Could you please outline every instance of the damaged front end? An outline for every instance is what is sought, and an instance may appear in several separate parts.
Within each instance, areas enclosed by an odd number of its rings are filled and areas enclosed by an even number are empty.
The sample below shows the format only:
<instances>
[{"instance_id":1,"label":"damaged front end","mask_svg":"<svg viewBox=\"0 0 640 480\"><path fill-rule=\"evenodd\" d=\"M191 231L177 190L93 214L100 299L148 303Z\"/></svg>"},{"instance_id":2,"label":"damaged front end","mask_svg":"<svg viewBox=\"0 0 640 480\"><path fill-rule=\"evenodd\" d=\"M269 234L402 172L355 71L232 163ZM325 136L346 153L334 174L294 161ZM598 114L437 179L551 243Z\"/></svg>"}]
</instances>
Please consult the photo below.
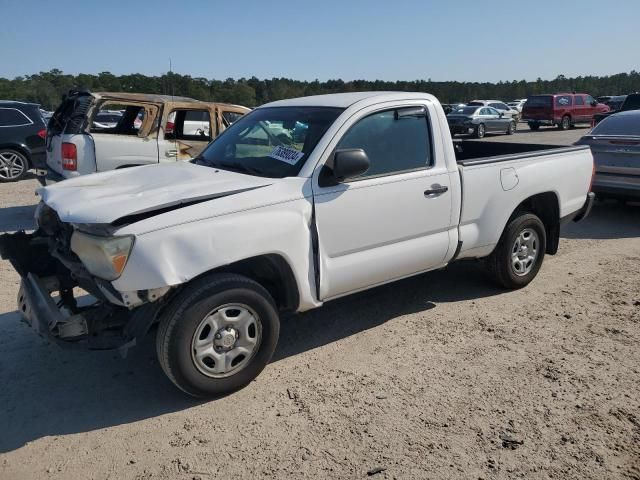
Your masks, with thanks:
<instances>
[{"instance_id":1,"label":"damaged front end","mask_svg":"<svg viewBox=\"0 0 640 480\"><path fill-rule=\"evenodd\" d=\"M92 349L119 349L124 354L128 348L135 345L138 338L144 336L155 321L164 302L159 300L168 292L169 288L152 291L141 291L122 293L116 290L109 281L98 277L90 272L72 248L74 227L67 223L61 222L54 210L41 203L37 211L38 229L32 233L19 232L0 236L0 256L10 261L22 279L18 297L18 308L24 319L34 330L64 346L80 346Z\"/></svg>"}]
</instances>

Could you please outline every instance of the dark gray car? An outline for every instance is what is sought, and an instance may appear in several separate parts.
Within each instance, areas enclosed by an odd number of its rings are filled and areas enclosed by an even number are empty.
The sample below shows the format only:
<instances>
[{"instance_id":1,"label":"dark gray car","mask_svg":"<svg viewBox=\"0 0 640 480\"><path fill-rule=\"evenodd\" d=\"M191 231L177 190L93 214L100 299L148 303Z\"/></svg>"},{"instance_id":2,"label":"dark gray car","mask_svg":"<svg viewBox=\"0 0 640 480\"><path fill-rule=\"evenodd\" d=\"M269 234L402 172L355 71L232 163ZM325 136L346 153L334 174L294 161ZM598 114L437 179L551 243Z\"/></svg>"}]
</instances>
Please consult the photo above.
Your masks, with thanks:
<instances>
[{"instance_id":1,"label":"dark gray car","mask_svg":"<svg viewBox=\"0 0 640 480\"><path fill-rule=\"evenodd\" d=\"M481 106L464 106L453 111L447 115L450 130L452 135L459 134L472 134L477 138L483 138L486 133L505 133L511 135L516 131L516 123L513 118L502 113L491 107Z\"/></svg>"},{"instance_id":2,"label":"dark gray car","mask_svg":"<svg viewBox=\"0 0 640 480\"><path fill-rule=\"evenodd\" d=\"M580 139L575 145L589 145L594 156L595 172L592 189L599 198L608 197L626 199L640 199L640 110L634 110L614 114L601 121L591 132Z\"/></svg>"}]
</instances>

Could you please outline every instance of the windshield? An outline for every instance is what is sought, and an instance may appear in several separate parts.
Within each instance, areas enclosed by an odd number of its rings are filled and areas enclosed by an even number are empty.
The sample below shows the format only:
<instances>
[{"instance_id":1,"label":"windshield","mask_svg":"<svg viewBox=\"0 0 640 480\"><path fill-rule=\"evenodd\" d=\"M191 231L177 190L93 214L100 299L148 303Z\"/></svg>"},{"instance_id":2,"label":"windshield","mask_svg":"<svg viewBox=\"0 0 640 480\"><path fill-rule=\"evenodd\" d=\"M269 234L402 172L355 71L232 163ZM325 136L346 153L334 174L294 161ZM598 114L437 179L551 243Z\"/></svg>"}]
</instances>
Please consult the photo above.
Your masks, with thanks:
<instances>
[{"instance_id":1,"label":"windshield","mask_svg":"<svg viewBox=\"0 0 640 480\"><path fill-rule=\"evenodd\" d=\"M484 103L482 102L477 101L473 101L466 104L469 106L484 106Z\"/></svg>"},{"instance_id":2,"label":"windshield","mask_svg":"<svg viewBox=\"0 0 640 480\"><path fill-rule=\"evenodd\" d=\"M461 107L454 110L451 114L464 115L472 115L478 110L477 106L470 106L465 107Z\"/></svg>"},{"instance_id":3,"label":"windshield","mask_svg":"<svg viewBox=\"0 0 640 480\"><path fill-rule=\"evenodd\" d=\"M281 178L297 175L310 154L329 127L344 109L321 107L272 107L255 110L236 122L214 141L195 159L197 164L254 175L275 178Z\"/></svg>"}]
</instances>

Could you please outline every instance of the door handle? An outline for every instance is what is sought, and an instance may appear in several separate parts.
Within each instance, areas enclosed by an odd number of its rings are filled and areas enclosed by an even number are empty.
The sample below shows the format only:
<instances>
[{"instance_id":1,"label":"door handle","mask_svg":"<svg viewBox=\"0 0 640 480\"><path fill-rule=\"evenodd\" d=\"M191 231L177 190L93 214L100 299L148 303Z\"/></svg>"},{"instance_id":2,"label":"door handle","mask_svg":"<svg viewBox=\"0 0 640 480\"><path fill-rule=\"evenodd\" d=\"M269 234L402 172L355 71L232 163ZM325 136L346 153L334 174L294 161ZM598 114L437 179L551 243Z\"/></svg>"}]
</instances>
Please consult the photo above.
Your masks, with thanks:
<instances>
[{"instance_id":1,"label":"door handle","mask_svg":"<svg viewBox=\"0 0 640 480\"><path fill-rule=\"evenodd\" d=\"M165 156L170 158L179 156L178 155L178 151L176 150L169 150L165 151Z\"/></svg>"},{"instance_id":2,"label":"door handle","mask_svg":"<svg viewBox=\"0 0 640 480\"><path fill-rule=\"evenodd\" d=\"M432 188L424 191L424 196L440 195L448 191L448 186L443 186L437 185Z\"/></svg>"}]
</instances>

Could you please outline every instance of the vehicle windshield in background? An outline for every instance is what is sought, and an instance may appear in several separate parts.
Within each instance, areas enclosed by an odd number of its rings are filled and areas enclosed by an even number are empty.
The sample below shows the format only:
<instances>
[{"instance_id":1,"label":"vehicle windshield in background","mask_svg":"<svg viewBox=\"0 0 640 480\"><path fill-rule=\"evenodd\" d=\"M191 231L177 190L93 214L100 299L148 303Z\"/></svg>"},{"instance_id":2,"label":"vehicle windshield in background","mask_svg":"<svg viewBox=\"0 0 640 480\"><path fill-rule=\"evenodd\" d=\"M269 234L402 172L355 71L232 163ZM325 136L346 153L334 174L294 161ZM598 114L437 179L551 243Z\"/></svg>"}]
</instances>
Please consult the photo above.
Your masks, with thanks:
<instances>
[{"instance_id":1,"label":"vehicle windshield in background","mask_svg":"<svg viewBox=\"0 0 640 480\"><path fill-rule=\"evenodd\" d=\"M627 136L640 136L640 115L635 115L617 114L606 118L601 122L591 131L590 135L604 135Z\"/></svg>"},{"instance_id":2,"label":"vehicle windshield in background","mask_svg":"<svg viewBox=\"0 0 640 480\"><path fill-rule=\"evenodd\" d=\"M527 98L526 105L530 107L550 107L552 104L552 97L547 95L543 96L534 96Z\"/></svg>"},{"instance_id":3,"label":"vehicle windshield in background","mask_svg":"<svg viewBox=\"0 0 640 480\"><path fill-rule=\"evenodd\" d=\"M477 106L470 106L465 107L461 107L454 110L451 114L466 115L473 115L478 108Z\"/></svg>"},{"instance_id":4,"label":"vehicle windshield in background","mask_svg":"<svg viewBox=\"0 0 640 480\"><path fill-rule=\"evenodd\" d=\"M640 109L640 94L630 94L626 99L623 105L625 110L636 110Z\"/></svg>"},{"instance_id":5,"label":"vehicle windshield in background","mask_svg":"<svg viewBox=\"0 0 640 480\"><path fill-rule=\"evenodd\" d=\"M625 100L625 97L615 97L605 102L606 105L610 107L611 110L615 111L620 110Z\"/></svg>"},{"instance_id":6,"label":"vehicle windshield in background","mask_svg":"<svg viewBox=\"0 0 640 480\"><path fill-rule=\"evenodd\" d=\"M471 106L484 106L484 103L480 102L470 102L466 105Z\"/></svg>"},{"instance_id":7,"label":"vehicle windshield in background","mask_svg":"<svg viewBox=\"0 0 640 480\"><path fill-rule=\"evenodd\" d=\"M306 160L328 128L344 110L339 108L317 107L271 107L253 111L236 122L206 148L195 160L196 164L260 176L278 178L297 175Z\"/></svg>"}]
</instances>

